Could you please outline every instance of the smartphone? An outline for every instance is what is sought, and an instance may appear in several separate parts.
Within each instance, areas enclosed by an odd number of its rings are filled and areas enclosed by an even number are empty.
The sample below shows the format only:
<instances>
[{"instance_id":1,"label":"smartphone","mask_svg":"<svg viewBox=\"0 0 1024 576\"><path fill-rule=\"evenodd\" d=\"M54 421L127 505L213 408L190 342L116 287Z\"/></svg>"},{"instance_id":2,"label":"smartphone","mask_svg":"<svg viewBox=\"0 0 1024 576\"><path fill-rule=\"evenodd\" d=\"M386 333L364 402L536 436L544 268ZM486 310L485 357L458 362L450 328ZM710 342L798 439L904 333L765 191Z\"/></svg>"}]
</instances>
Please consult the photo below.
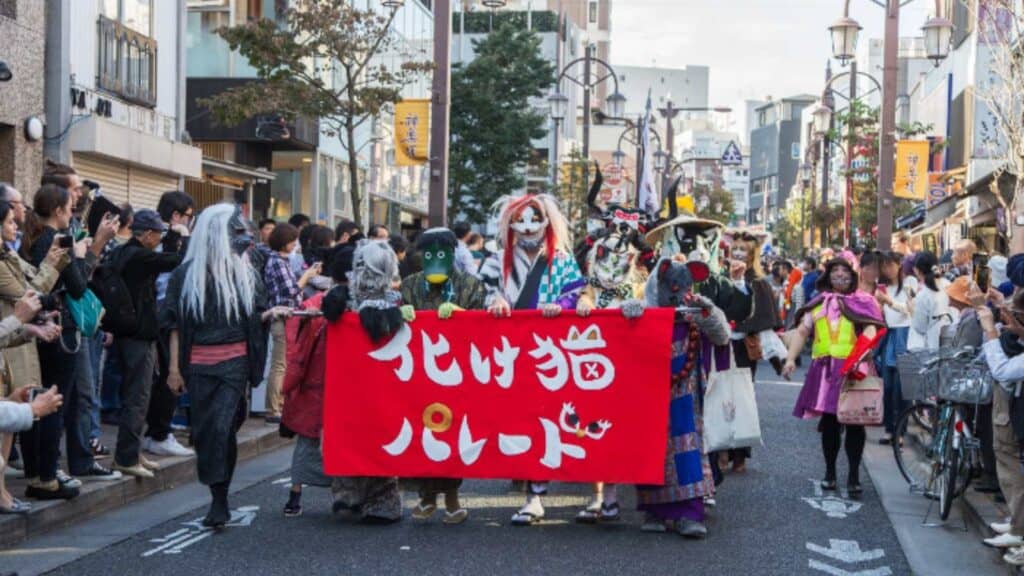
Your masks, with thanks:
<instances>
[{"instance_id":1,"label":"smartphone","mask_svg":"<svg viewBox=\"0 0 1024 576\"><path fill-rule=\"evenodd\" d=\"M980 291L984 293L987 292L990 286L990 271L988 267L988 263L989 255L985 253L979 253L974 255L973 260L973 266L975 273L975 281Z\"/></svg>"},{"instance_id":2,"label":"smartphone","mask_svg":"<svg viewBox=\"0 0 1024 576\"><path fill-rule=\"evenodd\" d=\"M68 235L60 235L58 243L58 247L65 249L70 249L73 247L74 241L73 237Z\"/></svg>"},{"instance_id":3,"label":"smartphone","mask_svg":"<svg viewBox=\"0 0 1024 576\"><path fill-rule=\"evenodd\" d=\"M29 402L33 402L37 396L44 393L46 389L42 387L34 387L30 389L29 396Z\"/></svg>"}]
</instances>

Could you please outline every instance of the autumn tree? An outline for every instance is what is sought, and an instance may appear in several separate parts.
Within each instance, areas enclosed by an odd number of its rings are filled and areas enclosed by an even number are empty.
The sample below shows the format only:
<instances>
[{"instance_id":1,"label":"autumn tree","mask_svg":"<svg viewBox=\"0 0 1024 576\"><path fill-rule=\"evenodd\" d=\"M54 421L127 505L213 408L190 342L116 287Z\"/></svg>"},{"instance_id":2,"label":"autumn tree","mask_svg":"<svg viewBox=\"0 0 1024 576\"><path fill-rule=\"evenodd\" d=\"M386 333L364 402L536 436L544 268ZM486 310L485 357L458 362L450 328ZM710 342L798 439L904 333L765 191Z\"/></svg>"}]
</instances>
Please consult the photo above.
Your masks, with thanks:
<instances>
[{"instance_id":1,"label":"autumn tree","mask_svg":"<svg viewBox=\"0 0 1024 576\"><path fill-rule=\"evenodd\" d=\"M277 21L264 18L216 30L231 48L245 57L256 72L256 80L199 101L223 124L237 124L257 114L278 114L292 121L300 117L319 119L322 133L328 137L337 137L348 158L349 189L356 222L361 224L363 195L360 188L357 132L369 121L402 99L402 89L433 68L431 61L403 58L399 66L387 65L382 57L399 51L399 38L389 29L396 12L357 8L348 0L294 0Z\"/></svg>"}]
</instances>

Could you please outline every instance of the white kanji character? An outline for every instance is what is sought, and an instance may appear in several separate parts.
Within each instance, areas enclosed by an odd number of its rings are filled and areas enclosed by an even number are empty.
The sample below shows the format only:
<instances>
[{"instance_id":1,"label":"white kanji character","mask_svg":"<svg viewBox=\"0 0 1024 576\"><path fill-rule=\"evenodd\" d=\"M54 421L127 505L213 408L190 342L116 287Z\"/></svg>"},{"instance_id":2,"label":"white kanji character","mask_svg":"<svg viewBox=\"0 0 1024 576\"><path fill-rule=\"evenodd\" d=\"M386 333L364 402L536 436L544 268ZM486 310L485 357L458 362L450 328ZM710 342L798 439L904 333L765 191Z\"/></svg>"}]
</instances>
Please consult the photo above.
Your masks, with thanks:
<instances>
[{"instance_id":1,"label":"white kanji character","mask_svg":"<svg viewBox=\"0 0 1024 576\"><path fill-rule=\"evenodd\" d=\"M538 347L529 352L530 356L537 359L548 356L548 360L538 366L537 376L541 384L550 391L560 390L566 384L569 374L569 368L564 354L552 341L550 337L542 339L534 333L533 337ZM554 374L549 376L541 372L554 370Z\"/></svg>"},{"instance_id":2,"label":"white kanji character","mask_svg":"<svg viewBox=\"0 0 1024 576\"><path fill-rule=\"evenodd\" d=\"M437 365L437 357L449 353L450 345L444 335L440 335L437 343L433 342L428 334L422 331L423 356L424 366L427 375L430 380L442 386L459 386L462 382L463 376L457 360L453 359L449 367L442 371Z\"/></svg>"},{"instance_id":3,"label":"white kanji character","mask_svg":"<svg viewBox=\"0 0 1024 576\"><path fill-rule=\"evenodd\" d=\"M502 454L508 456L516 456L529 451L532 445L532 439L527 435L508 435L499 433L498 437L499 443L499 448Z\"/></svg>"},{"instance_id":4,"label":"white kanji character","mask_svg":"<svg viewBox=\"0 0 1024 576\"><path fill-rule=\"evenodd\" d=\"M446 443L435 438L432 431L428 428L424 427L421 437L421 442L424 452L428 458L435 462L442 462L447 460L451 454L451 447Z\"/></svg>"},{"instance_id":5,"label":"white kanji character","mask_svg":"<svg viewBox=\"0 0 1024 576\"><path fill-rule=\"evenodd\" d=\"M414 362L412 354L409 348L412 332L407 324L403 324L390 341L382 347L369 353L370 358L380 361L389 361L400 357L401 361L400 366L394 370L396 375L400 381L407 382L411 380L414 368Z\"/></svg>"},{"instance_id":6,"label":"white kanji character","mask_svg":"<svg viewBox=\"0 0 1024 576\"><path fill-rule=\"evenodd\" d=\"M471 369L476 380L482 384L487 384L490 380L490 359L482 356L475 344L471 344L470 359Z\"/></svg>"},{"instance_id":7,"label":"white kanji character","mask_svg":"<svg viewBox=\"0 0 1024 576\"><path fill-rule=\"evenodd\" d=\"M544 429L545 437L545 451L544 455L540 460L541 464L552 469L557 469L561 467L563 453L566 456L577 459L584 459L587 453L583 447L562 442L560 436L561 431L556 423L546 418L539 418Z\"/></svg>"},{"instance_id":8,"label":"white kanji character","mask_svg":"<svg viewBox=\"0 0 1024 576\"><path fill-rule=\"evenodd\" d=\"M520 352L520 348L512 346L506 337L502 336L502 347L493 349L494 353L494 360L496 365L502 368L502 372L495 377L498 386L507 390L511 385L514 378L514 368L515 362Z\"/></svg>"},{"instance_id":9,"label":"white kanji character","mask_svg":"<svg viewBox=\"0 0 1024 576\"><path fill-rule=\"evenodd\" d=\"M562 347L569 352L574 383L582 390L594 391L606 388L613 382L615 375L615 366L605 355L595 352L586 351L604 349L606 344L597 325L590 325L582 333L574 326L570 328L568 338L560 342ZM575 351L587 352L581 354L571 353Z\"/></svg>"}]
</instances>

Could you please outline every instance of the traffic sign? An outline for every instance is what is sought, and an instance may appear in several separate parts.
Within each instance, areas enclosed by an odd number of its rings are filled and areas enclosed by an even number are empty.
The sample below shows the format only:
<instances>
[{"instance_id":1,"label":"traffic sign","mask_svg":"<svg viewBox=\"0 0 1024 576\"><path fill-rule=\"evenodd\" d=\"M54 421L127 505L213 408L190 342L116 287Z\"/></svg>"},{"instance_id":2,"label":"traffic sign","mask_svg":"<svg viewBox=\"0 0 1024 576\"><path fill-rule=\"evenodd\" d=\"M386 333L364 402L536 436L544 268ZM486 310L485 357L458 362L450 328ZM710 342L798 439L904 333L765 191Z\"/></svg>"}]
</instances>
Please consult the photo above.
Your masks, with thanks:
<instances>
[{"instance_id":1,"label":"traffic sign","mask_svg":"<svg viewBox=\"0 0 1024 576\"><path fill-rule=\"evenodd\" d=\"M742 153L737 145L734 141L730 141L726 147L721 158L721 163L724 165L742 165L743 161Z\"/></svg>"}]
</instances>

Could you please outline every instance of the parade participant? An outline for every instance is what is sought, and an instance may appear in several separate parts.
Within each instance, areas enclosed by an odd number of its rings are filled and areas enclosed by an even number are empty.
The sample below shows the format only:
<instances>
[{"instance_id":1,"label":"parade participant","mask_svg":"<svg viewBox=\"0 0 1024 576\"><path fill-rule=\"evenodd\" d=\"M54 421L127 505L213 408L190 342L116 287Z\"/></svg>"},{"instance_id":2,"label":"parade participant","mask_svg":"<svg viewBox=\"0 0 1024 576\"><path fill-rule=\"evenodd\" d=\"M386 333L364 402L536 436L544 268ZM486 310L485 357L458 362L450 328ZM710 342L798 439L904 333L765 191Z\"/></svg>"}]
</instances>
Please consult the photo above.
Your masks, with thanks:
<instances>
[{"instance_id":1,"label":"parade participant","mask_svg":"<svg viewBox=\"0 0 1024 576\"><path fill-rule=\"evenodd\" d=\"M677 314L672 337L671 391L665 463L666 478L663 486L637 486L638 508L645 513L643 531L664 532L671 528L686 538L704 538L707 533L704 514L704 498L714 495L714 482L708 457L703 454L703 403L704 381L701 357L704 349L712 345L726 345L729 340L729 328L724 313L705 297L693 292L693 282L704 280L708 274L708 266L698 262L683 264L662 258L647 282L645 296L647 306L668 307L686 307L700 309L698 313Z\"/></svg>"},{"instance_id":2,"label":"parade participant","mask_svg":"<svg viewBox=\"0 0 1024 576\"><path fill-rule=\"evenodd\" d=\"M247 385L261 381L265 362L267 335L266 321L289 314L286 308L267 309L265 291L256 271L249 262L247 253L254 243L250 227L236 205L220 204L205 209L199 217L182 265L171 275L162 312L162 325L170 334L169 388L179 393L188 388L191 400L191 418L199 481L210 488L212 503L202 525L220 529L229 521L228 493L237 458L237 433L244 410L243 402Z\"/></svg>"},{"instance_id":3,"label":"parade participant","mask_svg":"<svg viewBox=\"0 0 1024 576\"><path fill-rule=\"evenodd\" d=\"M644 303L636 297L643 291L637 276L636 264L641 253L637 246L638 232L627 228L625 233L605 229L591 236L596 238L587 258L585 269L587 273L586 284L576 305L576 312L581 317L588 317L593 309L620 309L626 318L636 318L643 314ZM588 506L577 514L577 522L590 523L600 520L618 520L620 511L617 496L616 484L595 483L594 495Z\"/></svg>"},{"instance_id":4,"label":"parade participant","mask_svg":"<svg viewBox=\"0 0 1024 576\"><path fill-rule=\"evenodd\" d=\"M445 228L433 228L422 233L417 241L417 248L423 263L423 270L405 278L401 283L402 311L405 321L413 321L417 310L437 310L439 319L448 319L456 310L479 310L484 308L487 294L486 289L471 273L458 270L455 256L458 242L453 232ZM459 500L459 489L462 479L438 478L422 478L416 480L420 501L412 513L414 518L424 520L429 518L437 511L437 496L444 493L446 513L443 521L447 524L459 524L466 520L469 511L461 507Z\"/></svg>"},{"instance_id":5,"label":"parade participant","mask_svg":"<svg viewBox=\"0 0 1024 576\"><path fill-rule=\"evenodd\" d=\"M296 440L292 458L291 479L292 485L284 511L286 518L302 515L301 499L303 486L331 487L333 481L324 473L321 448L323 421L324 386L326 375L326 324L335 322L345 310L348 300L348 275L352 269L354 247L346 245L332 251L325 262L325 267L335 284L328 293L318 293L301 303L300 309L312 312L312 316L292 317L287 322L287 365L282 392L284 399L281 420L281 434L286 437L295 436ZM318 316L315 311L321 311L324 316Z\"/></svg>"},{"instance_id":6,"label":"parade participant","mask_svg":"<svg viewBox=\"0 0 1024 576\"><path fill-rule=\"evenodd\" d=\"M351 308L358 313L361 325L373 342L381 343L397 332L405 323L399 306L400 295L391 289L398 274L398 259L386 241L363 241L355 250L349 287ZM364 522L374 524L389 524L401 520L402 502L396 477L341 477L334 479L331 487L333 498L332 510L336 514L346 510L354 513ZM340 296L335 288L326 296L323 303L325 315L331 310L335 310Z\"/></svg>"},{"instance_id":7,"label":"parade participant","mask_svg":"<svg viewBox=\"0 0 1024 576\"><path fill-rule=\"evenodd\" d=\"M827 264L817 286L819 295L798 312L796 333L789 346L789 352L783 372L787 378L796 370L796 358L801 354L807 339L813 336L812 361L793 413L798 418L820 417L819 430L822 436L822 448L826 466L826 475L820 486L825 490L836 490L836 464L844 426L839 423L837 416L840 391L848 375L863 369L855 367L877 344L885 331L881 310L872 295L857 290L858 278L849 261L837 257ZM846 425L845 448L849 465L847 487L848 493L854 496L862 493L859 470L866 439L864 425Z\"/></svg>"},{"instance_id":8,"label":"parade participant","mask_svg":"<svg viewBox=\"0 0 1024 576\"><path fill-rule=\"evenodd\" d=\"M759 332L780 328L778 303L773 294L772 288L761 267L760 256L760 241L751 234L744 232L735 236L730 246L730 263L729 276L734 290L730 304L725 310L727 316L734 325L731 336L731 340L737 368L750 368L752 379L756 380L757 362L761 357ZM722 455L720 461L722 467L731 459L733 472L745 472L745 460L752 454L749 448L730 450L728 456Z\"/></svg>"},{"instance_id":9,"label":"parade participant","mask_svg":"<svg viewBox=\"0 0 1024 576\"><path fill-rule=\"evenodd\" d=\"M498 201L495 206L499 211L499 240L502 247L482 265L479 275L488 288L487 306L490 313L496 316L508 316L512 309L527 310L540 309L547 318L557 316L563 308L574 308L576 299L584 283L578 266L571 254L567 221L559 210L556 198L546 194L536 195L529 194L516 197L506 197ZM530 482L526 505L513 516L512 521L514 525L529 525L544 517L544 510L540 497L546 493L546 482Z\"/></svg>"}]
</instances>

